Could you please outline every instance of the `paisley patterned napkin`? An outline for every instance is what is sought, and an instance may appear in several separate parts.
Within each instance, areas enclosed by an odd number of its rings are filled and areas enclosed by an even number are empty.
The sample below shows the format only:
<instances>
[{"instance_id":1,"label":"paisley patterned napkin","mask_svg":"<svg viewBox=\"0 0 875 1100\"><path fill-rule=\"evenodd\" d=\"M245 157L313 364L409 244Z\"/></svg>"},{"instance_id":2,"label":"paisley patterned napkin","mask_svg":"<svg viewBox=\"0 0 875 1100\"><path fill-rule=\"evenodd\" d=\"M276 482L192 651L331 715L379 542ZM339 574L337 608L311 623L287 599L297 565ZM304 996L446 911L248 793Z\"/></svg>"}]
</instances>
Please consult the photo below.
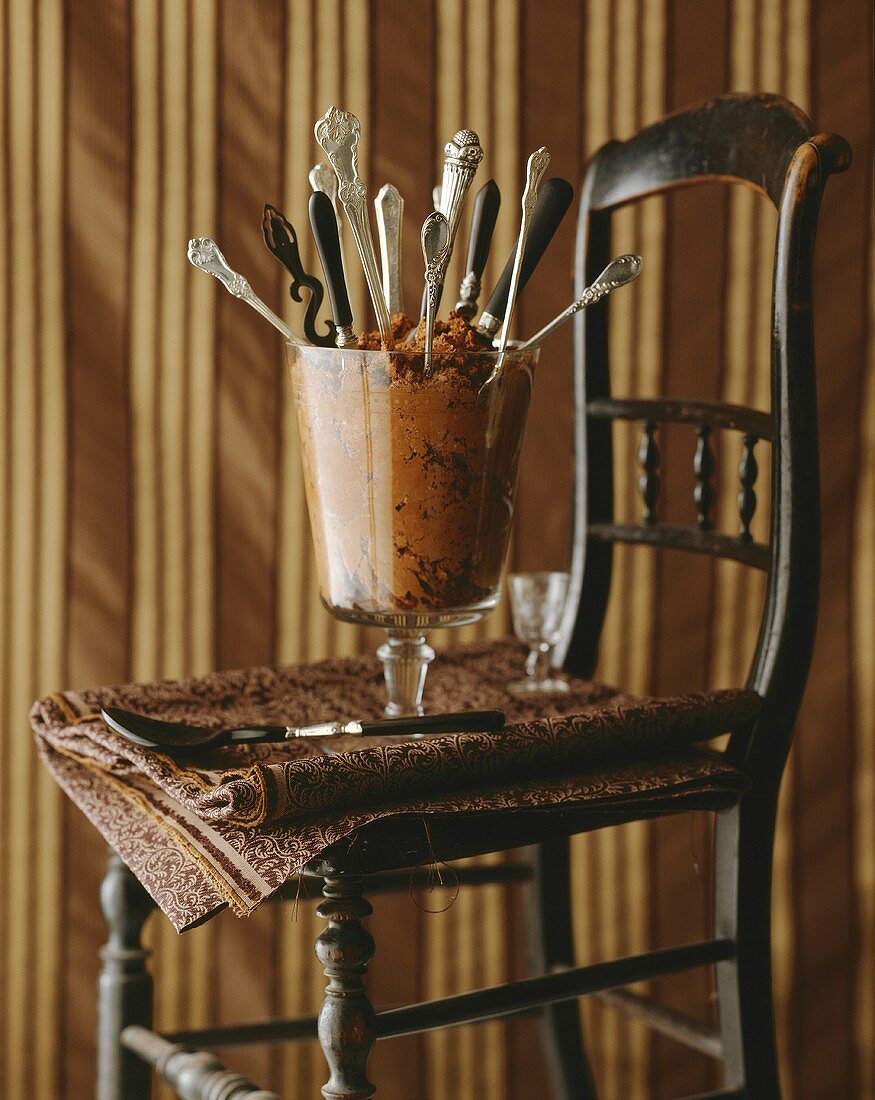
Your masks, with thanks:
<instances>
[{"instance_id":1,"label":"paisley patterned napkin","mask_svg":"<svg viewBox=\"0 0 875 1100\"><path fill-rule=\"evenodd\" d=\"M573 679L565 696L512 697L503 686L518 673L522 655L513 643L480 643L443 653L430 672L426 703L429 710L503 709L509 724L502 733L449 735L419 740L345 738L326 756L315 742L229 747L186 757L173 757L132 745L101 722L99 708L113 705L167 719L220 727L253 723L302 724L336 718L380 716L383 703L382 670L374 657L334 660L284 668L258 668L187 679L50 695L34 705L31 717L42 759L56 779L122 856L178 928L183 929L227 903L240 914L249 911L328 845L380 818L405 814L477 812L502 809L547 809L550 805L642 799L660 794L725 793L728 806L745 787L744 777L726 764L693 751L669 760L667 755L751 720L759 710L759 697L748 691L723 691L656 699L628 698L603 685ZM604 768L611 768L615 786L604 784Z\"/></svg>"}]
</instances>

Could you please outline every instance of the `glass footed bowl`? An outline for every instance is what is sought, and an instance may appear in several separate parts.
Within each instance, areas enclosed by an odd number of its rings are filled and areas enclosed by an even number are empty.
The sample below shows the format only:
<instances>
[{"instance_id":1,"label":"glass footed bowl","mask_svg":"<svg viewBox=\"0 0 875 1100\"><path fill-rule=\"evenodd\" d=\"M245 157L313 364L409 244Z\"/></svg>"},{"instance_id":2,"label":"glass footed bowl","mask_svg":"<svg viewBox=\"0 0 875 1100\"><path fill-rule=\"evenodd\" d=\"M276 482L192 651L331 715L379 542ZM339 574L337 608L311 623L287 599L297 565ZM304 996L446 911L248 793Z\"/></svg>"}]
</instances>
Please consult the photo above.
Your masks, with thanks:
<instances>
[{"instance_id":1,"label":"glass footed bowl","mask_svg":"<svg viewBox=\"0 0 875 1100\"><path fill-rule=\"evenodd\" d=\"M487 351L435 353L430 375L425 376L422 352L320 348L287 343L286 350L298 420L306 494L322 601L331 614L345 621L388 629L388 642L377 651L384 663L389 700L387 714L419 714L427 666L435 654L424 640L427 629L468 624L481 618L496 606L511 525L521 447L538 351L508 353L498 378L483 388L496 363L498 353Z\"/></svg>"}]
</instances>

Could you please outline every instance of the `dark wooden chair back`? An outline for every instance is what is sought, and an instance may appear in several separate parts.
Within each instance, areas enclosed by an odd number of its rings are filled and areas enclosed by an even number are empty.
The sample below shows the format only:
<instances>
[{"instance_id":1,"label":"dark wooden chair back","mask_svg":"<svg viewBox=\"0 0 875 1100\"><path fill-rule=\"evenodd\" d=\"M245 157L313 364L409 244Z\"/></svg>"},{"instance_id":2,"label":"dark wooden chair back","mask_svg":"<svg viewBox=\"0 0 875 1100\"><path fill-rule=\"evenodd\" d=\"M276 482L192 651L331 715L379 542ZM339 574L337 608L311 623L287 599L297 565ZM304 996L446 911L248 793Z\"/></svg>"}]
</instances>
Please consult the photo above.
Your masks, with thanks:
<instances>
[{"instance_id":1,"label":"dark wooden chair back","mask_svg":"<svg viewBox=\"0 0 875 1100\"><path fill-rule=\"evenodd\" d=\"M813 244L822 193L829 175L850 166L850 149L842 137L812 134L811 122L789 102L777 96L732 94L670 116L624 142L609 142L592 159L583 185L576 250L575 281L578 296L610 259L612 211L647 196L712 180L754 187L778 208L772 307L771 412L701 400L612 397L609 364L609 301L577 315L575 333L575 505L571 597L565 623L565 668L579 675L592 675L609 595L613 545L617 542L644 544L727 558L769 573L760 636L747 681L766 701L756 729L735 735L728 751L746 766L779 781L807 675L814 638L818 594L820 529L817 418L811 302ZM656 425L670 422L694 425L698 438L695 460L697 522L687 528L658 521L659 453L653 438ZM642 500L641 523L619 525L613 517L612 420L642 421L639 486ZM742 434L738 531L725 534L712 529L713 431L731 430ZM771 532L768 546L753 541L750 527L756 504L757 462L753 452L759 441L771 445Z\"/></svg>"}]
</instances>

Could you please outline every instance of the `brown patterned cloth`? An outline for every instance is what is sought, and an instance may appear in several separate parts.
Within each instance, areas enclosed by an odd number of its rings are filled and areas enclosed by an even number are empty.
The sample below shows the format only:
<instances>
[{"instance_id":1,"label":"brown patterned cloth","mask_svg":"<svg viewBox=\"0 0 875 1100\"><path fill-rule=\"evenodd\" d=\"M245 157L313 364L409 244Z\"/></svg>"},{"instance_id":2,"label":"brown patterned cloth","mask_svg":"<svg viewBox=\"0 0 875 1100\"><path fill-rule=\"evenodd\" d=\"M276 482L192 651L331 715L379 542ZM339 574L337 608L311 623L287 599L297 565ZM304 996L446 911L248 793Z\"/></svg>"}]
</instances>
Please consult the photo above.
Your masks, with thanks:
<instances>
[{"instance_id":1,"label":"brown patterned cloth","mask_svg":"<svg viewBox=\"0 0 875 1100\"><path fill-rule=\"evenodd\" d=\"M280 668L257 668L188 679L55 694L39 701L30 713L42 759L54 777L134 871L178 930L188 927L227 904L240 914L250 911L325 848L374 821L398 815L546 809L560 804L611 808L629 803L678 801L705 794L712 809L732 805L746 786L744 775L720 761L685 747L753 719L761 702L754 692L732 690L658 699L633 699L600 684L571 679L568 695L516 697L504 685L519 674L522 654L512 643L479 643L442 653L430 672L426 701L428 710L503 709L510 724L500 734L464 734L409 741L382 737L333 739L329 756L318 741L232 747L176 758L132 745L99 720L100 707L117 706L160 718L219 727L260 723L285 724L380 716L384 698L381 665L371 656Z\"/></svg>"}]
</instances>

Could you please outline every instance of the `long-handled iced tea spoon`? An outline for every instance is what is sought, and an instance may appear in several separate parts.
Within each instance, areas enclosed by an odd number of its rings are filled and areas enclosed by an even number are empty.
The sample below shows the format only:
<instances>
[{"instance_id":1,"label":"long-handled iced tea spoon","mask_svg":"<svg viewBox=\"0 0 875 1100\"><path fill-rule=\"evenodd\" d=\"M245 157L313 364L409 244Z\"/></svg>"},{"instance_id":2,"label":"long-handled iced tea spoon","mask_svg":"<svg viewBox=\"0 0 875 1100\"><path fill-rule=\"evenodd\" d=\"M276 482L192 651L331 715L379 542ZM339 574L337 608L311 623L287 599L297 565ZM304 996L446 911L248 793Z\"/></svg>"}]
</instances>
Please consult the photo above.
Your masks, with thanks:
<instances>
[{"instance_id":1,"label":"long-handled iced tea spoon","mask_svg":"<svg viewBox=\"0 0 875 1100\"><path fill-rule=\"evenodd\" d=\"M440 211L435 211L426 218L421 231L421 240L423 256L425 263L425 297L426 301L424 374L428 376L432 367L433 330L439 293L444 280L450 252L449 227L446 217Z\"/></svg>"},{"instance_id":2,"label":"long-handled iced tea spoon","mask_svg":"<svg viewBox=\"0 0 875 1100\"><path fill-rule=\"evenodd\" d=\"M514 263L508 294L507 305L499 342L497 362L490 376L483 386L487 386L499 376L503 367L507 351L507 346L517 295L524 252L530 224L536 206L538 188L550 161L550 155L546 147L540 147L529 156L526 171L526 181L521 202L521 222Z\"/></svg>"},{"instance_id":3,"label":"long-handled iced tea spoon","mask_svg":"<svg viewBox=\"0 0 875 1100\"><path fill-rule=\"evenodd\" d=\"M579 311L603 299L614 290L633 281L641 271L642 257L632 254L625 254L611 261L592 284L588 286L580 297L550 322L515 350L521 351L528 350L540 345L543 340Z\"/></svg>"},{"instance_id":4,"label":"long-handled iced tea spoon","mask_svg":"<svg viewBox=\"0 0 875 1100\"><path fill-rule=\"evenodd\" d=\"M210 238L196 238L189 241L188 250L188 259L194 266L218 279L232 295L243 300L270 322L291 343L302 344L302 340L293 333L277 314L272 311L253 291L247 279L230 267L215 241Z\"/></svg>"},{"instance_id":5,"label":"long-handled iced tea spoon","mask_svg":"<svg viewBox=\"0 0 875 1100\"><path fill-rule=\"evenodd\" d=\"M316 140L324 151L337 176L339 185L338 196L350 223L363 266L367 284L374 308L381 341L388 350L394 346L387 306L381 282L366 205L366 189L359 176L357 147L361 131L360 122L355 115L332 106L315 125L314 131Z\"/></svg>"},{"instance_id":6,"label":"long-handled iced tea spoon","mask_svg":"<svg viewBox=\"0 0 875 1100\"><path fill-rule=\"evenodd\" d=\"M477 169L483 158L483 152L478 135L473 130L459 130L444 148L444 162L438 209L447 219L449 230L447 265L451 257L464 203ZM442 285L438 292L437 309L440 304ZM425 314L425 300L420 313Z\"/></svg>"},{"instance_id":7,"label":"long-handled iced tea spoon","mask_svg":"<svg viewBox=\"0 0 875 1100\"><path fill-rule=\"evenodd\" d=\"M391 184L384 184L374 200L382 264L382 283L388 309L390 314L403 312L401 265L401 245L403 222L404 201L396 187Z\"/></svg>"}]
</instances>

